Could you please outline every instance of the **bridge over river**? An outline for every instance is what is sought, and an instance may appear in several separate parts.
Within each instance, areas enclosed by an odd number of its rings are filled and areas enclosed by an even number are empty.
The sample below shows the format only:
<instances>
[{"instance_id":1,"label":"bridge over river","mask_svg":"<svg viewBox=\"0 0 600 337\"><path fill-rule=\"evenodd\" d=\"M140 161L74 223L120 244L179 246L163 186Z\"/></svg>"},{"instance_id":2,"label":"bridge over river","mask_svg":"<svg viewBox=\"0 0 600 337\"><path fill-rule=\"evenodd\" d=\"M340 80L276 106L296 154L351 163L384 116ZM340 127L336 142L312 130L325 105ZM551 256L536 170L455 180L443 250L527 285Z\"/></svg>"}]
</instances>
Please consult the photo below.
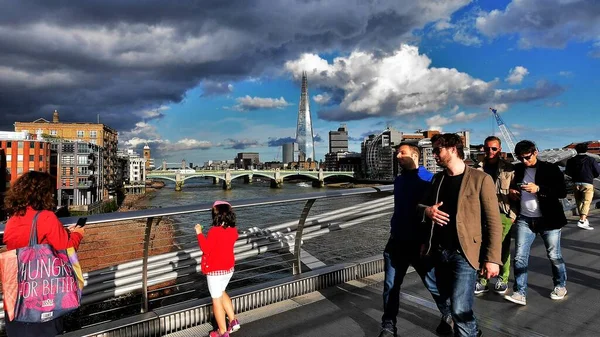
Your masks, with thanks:
<instances>
[{"instance_id":1,"label":"bridge over river","mask_svg":"<svg viewBox=\"0 0 600 337\"><path fill-rule=\"evenodd\" d=\"M231 184L232 180L240 178L246 183L251 183L254 176L269 179L273 188L281 188L285 178L307 178L311 180L314 187L322 187L326 179L331 177L342 176L354 178L354 172L350 171L325 171L321 170L315 171L293 170L225 170L221 171L205 170L200 170L196 171L189 169L182 169L180 170L155 170L147 173L147 179L158 179L167 180L175 182L175 189L178 190L182 189L185 181L189 179L198 178L212 178L215 184L222 182L223 189L227 190L232 188Z\"/></svg>"},{"instance_id":2,"label":"bridge over river","mask_svg":"<svg viewBox=\"0 0 600 337\"><path fill-rule=\"evenodd\" d=\"M382 252L389 235L389 222L393 207L392 185L367 188L351 189L232 201L241 222L250 210L263 209L260 226L240 226L240 236L235 245L236 270L228 288L243 328L234 336L377 336L379 328L383 266ZM193 214L209 219L210 203L103 214L89 216L86 235L78 253L84 272L85 283L81 308L66 319L63 337L98 336L168 336L173 337L206 336L211 328L212 308L204 277L199 273L202 254L197 245L193 224L177 224L166 220L173 216ZM530 265L528 306L523 307L508 303L494 293L476 299L475 309L485 336L600 336L600 322L597 318L600 312L600 213L594 209L589 217L591 225L599 228L593 231L580 230L575 225L577 217L571 215L573 204L565 199L564 207L569 216L569 224L564 228L561 243L568 271L568 295L563 301L552 301L548 296L552 287L550 268L543 245L539 239L533 246ZM405 336L433 336L439 317L429 296L415 273L409 273L405 279L399 316L399 332ZM280 206L296 204L298 212L278 212ZM66 227L76 223L77 217L61 218Z\"/></svg>"}]
</instances>

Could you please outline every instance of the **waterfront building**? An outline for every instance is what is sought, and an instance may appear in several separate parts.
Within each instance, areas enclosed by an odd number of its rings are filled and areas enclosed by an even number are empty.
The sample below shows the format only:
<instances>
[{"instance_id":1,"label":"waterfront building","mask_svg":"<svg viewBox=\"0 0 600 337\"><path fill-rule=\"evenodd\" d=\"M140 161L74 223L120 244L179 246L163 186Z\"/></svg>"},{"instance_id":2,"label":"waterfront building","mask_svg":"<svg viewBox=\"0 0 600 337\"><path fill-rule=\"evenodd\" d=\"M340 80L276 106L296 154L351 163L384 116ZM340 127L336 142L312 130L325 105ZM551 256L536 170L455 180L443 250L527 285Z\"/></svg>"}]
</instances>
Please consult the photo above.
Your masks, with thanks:
<instances>
[{"instance_id":1,"label":"waterfront building","mask_svg":"<svg viewBox=\"0 0 600 337\"><path fill-rule=\"evenodd\" d=\"M241 152L243 153L238 153L235 159L235 168L240 169L254 169L260 164L259 155L258 153L254 152Z\"/></svg>"},{"instance_id":2,"label":"waterfront building","mask_svg":"<svg viewBox=\"0 0 600 337\"><path fill-rule=\"evenodd\" d=\"M78 142L67 140L61 140L55 139L51 141L50 149L56 153L57 163L56 167L57 183L57 196L58 206L68 206L68 210L86 212L91 211L93 208L98 207L107 194L102 191L108 190L105 186L102 171L102 167L104 167L104 148L96 144L85 142Z\"/></svg>"},{"instance_id":3,"label":"waterfront building","mask_svg":"<svg viewBox=\"0 0 600 337\"><path fill-rule=\"evenodd\" d=\"M234 160L211 160L204 162L204 166L201 168L204 170L220 170L235 169L236 167L236 161Z\"/></svg>"},{"instance_id":4,"label":"waterfront building","mask_svg":"<svg viewBox=\"0 0 600 337\"><path fill-rule=\"evenodd\" d=\"M287 143L282 145L282 163L287 164L294 161L294 151L295 143Z\"/></svg>"},{"instance_id":5,"label":"waterfront building","mask_svg":"<svg viewBox=\"0 0 600 337\"><path fill-rule=\"evenodd\" d=\"M145 158L141 158L133 149L128 149L125 151L119 151L118 156L121 162L123 163L120 169L123 173L123 186L126 194L145 194L146 166L147 162Z\"/></svg>"},{"instance_id":6,"label":"waterfront building","mask_svg":"<svg viewBox=\"0 0 600 337\"><path fill-rule=\"evenodd\" d=\"M103 185L103 192L107 197L110 191L114 191L117 183L117 153L118 135L117 131L101 123L63 122L59 121L59 114L56 109L53 114L52 123L42 117L32 122L15 122L15 131L19 132L23 131L32 132L36 132L41 131L43 137L48 140L55 139L89 143L95 145L102 147L103 161L102 173Z\"/></svg>"},{"instance_id":7,"label":"waterfront building","mask_svg":"<svg viewBox=\"0 0 600 337\"><path fill-rule=\"evenodd\" d=\"M346 124L341 124L337 131L329 131L329 153L348 152L348 132Z\"/></svg>"},{"instance_id":8,"label":"waterfront building","mask_svg":"<svg viewBox=\"0 0 600 337\"><path fill-rule=\"evenodd\" d=\"M598 155L600 155L600 140L590 140L588 141L584 141L572 143L564 147L565 149L570 148L570 149L574 149L577 144L580 143L587 143L588 145L588 149L587 153Z\"/></svg>"},{"instance_id":9,"label":"waterfront building","mask_svg":"<svg viewBox=\"0 0 600 337\"><path fill-rule=\"evenodd\" d=\"M307 77L307 73L304 71L302 75L301 96L299 106L298 118L297 122L296 141L298 145L298 161L315 161L314 138L309 103Z\"/></svg>"},{"instance_id":10,"label":"waterfront building","mask_svg":"<svg viewBox=\"0 0 600 337\"><path fill-rule=\"evenodd\" d=\"M366 178L380 180L393 180L397 173L397 165L395 165L395 148L402 140L402 133L391 127L389 127L377 135L371 135L361 143L361 165Z\"/></svg>"},{"instance_id":11,"label":"waterfront building","mask_svg":"<svg viewBox=\"0 0 600 337\"><path fill-rule=\"evenodd\" d=\"M344 152L329 153L325 155L325 170L330 171L340 171L338 170L347 171L360 171L361 155L360 153L344 151ZM352 169L342 169L342 165L347 168L349 167ZM358 167L354 167L354 163L357 163Z\"/></svg>"}]
</instances>

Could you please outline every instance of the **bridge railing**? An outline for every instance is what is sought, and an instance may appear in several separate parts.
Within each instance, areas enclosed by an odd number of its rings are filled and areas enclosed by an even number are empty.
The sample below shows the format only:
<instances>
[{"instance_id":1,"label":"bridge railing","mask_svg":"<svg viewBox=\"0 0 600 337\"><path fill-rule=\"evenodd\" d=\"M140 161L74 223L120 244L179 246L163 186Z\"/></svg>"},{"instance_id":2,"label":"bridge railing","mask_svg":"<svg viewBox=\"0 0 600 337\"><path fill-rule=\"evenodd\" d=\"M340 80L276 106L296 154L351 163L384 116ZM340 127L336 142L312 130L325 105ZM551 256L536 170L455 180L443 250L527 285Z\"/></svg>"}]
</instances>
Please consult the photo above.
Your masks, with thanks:
<instances>
[{"instance_id":1,"label":"bridge railing","mask_svg":"<svg viewBox=\"0 0 600 337\"><path fill-rule=\"evenodd\" d=\"M195 223L202 223L208 231L212 203L193 205L94 215L88 217L85 236L78 253L84 272L85 283L81 308L66 319L66 327L72 331L100 324L119 318L136 315L191 299L209 297L204 277L200 273L201 254L193 227ZM347 189L231 202L237 213L240 237L235 245L236 271L228 289L234 289L262 283L345 261L351 261L380 253L387 236L390 216L393 210L392 186L380 186L371 188ZM65 226L77 223L77 217L60 218ZM357 224L352 231L339 231Z\"/></svg>"}]
</instances>

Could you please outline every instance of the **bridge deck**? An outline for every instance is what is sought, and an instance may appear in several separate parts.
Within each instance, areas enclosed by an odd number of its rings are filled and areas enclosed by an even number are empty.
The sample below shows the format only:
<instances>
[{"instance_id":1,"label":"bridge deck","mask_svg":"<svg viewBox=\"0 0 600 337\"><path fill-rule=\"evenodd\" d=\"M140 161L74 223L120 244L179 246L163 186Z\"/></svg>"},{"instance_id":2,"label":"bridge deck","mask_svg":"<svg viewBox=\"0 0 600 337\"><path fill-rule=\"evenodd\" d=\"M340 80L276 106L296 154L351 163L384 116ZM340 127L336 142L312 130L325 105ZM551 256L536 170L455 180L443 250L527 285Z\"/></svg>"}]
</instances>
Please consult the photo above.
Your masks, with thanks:
<instances>
[{"instance_id":1,"label":"bridge deck","mask_svg":"<svg viewBox=\"0 0 600 337\"><path fill-rule=\"evenodd\" d=\"M568 277L567 286L569 292L564 301L553 301L548 297L552 287L551 272L542 241L538 238L533 245L530 263L528 305L524 307L503 300L501 296L491 293L478 297L475 302L475 312L485 336L600 336L600 215L600 211L596 210L590 216L590 224L597 227L594 231L581 230L575 226L576 218L572 217L562 233L562 250L567 266ZM238 337L249 336L377 336L381 314L381 297L383 277L381 273L376 275L265 307L240 314L242 329L233 335ZM416 273L410 273L405 279L398 322L399 336L436 336L434 331L439 321L439 315L429 295L422 285ZM204 325L167 335L175 337L208 335L211 325Z\"/></svg>"}]
</instances>

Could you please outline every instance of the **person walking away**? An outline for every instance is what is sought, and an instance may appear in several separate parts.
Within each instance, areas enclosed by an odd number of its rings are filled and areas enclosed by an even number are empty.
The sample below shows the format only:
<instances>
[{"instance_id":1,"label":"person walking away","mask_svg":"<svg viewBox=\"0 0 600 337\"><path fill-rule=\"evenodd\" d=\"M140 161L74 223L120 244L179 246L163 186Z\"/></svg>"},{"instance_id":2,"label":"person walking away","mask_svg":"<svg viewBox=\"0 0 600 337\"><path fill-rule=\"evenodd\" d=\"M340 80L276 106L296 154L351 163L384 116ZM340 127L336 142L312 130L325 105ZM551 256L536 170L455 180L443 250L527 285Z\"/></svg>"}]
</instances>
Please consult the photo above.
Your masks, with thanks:
<instances>
[{"instance_id":1,"label":"person walking away","mask_svg":"<svg viewBox=\"0 0 600 337\"><path fill-rule=\"evenodd\" d=\"M420 223L416 216L416 207L427 188L433 175L423 167L418 165L420 153L419 149L416 145L409 143L401 143L397 151L397 157L402 173L396 177L394 183L394 212L390 224L390 236L383 253L385 275L383 295L383 312L379 337L397 336L397 317L399 309L399 299L401 287L409 266L412 265L421 278L425 286L431 293L442 315L442 319L436 330L438 334L444 335L452 333L452 322L449 304L441 301L435 279L435 272L429 258L421 258L420 250L421 244L418 233Z\"/></svg>"},{"instance_id":2,"label":"person walking away","mask_svg":"<svg viewBox=\"0 0 600 337\"><path fill-rule=\"evenodd\" d=\"M227 337L231 333L240 329L240 325L234 314L232 302L225 290L233 274L235 261L234 252L234 245L238 237L238 232L236 228L236 216L230 204L225 201L215 201L212 207L212 225L205 238L200 224L195 224L195 229L199 245L203 253L201 264L201 270L207 277L207 282L213 305L213 311L218 328L209 334L210 337ZM226 315L230 324L226 325Z\"/></svg>"},{"instance_id":3,"label":"person walking away","mask_svg":"<svg viewBox=\"0 0 600 337\"><path fill-rule=\"evenodd\" d=\"M48 173L30 170L17 179L7 192L4 202L4 206L9 218L6 223L3 240L7 250L22 248L28 246L34 217L39 212L37 220L37 241L41 244L48 244L56 250L63 250L72 247L77 251L85 231L83 227L73 225L66 229L54 213L55 203L53 195L55 191L54 180ZM5 311L5 330L8 337L26 337L55 336L63 332L63 317L59 317L50 321L41 323L27 323L7 320L8 315Z\"/></svg>"},{"instance_id":4,"label":"person walking away","mask_svg":"<svg viewBox=\"0 0 600 337\"><path fill-rule=\"evenodd\" d=\"M455 336L481 336L473 309L474 294L473 289L477 276L477 269L488 279L498 275L501 262L501 240L502 229L494 183L491 177L483 172L467 166L464 162L464 149L460 135L447 133L434 135L431 139L435 161L445 169L433 176L431 188L418 208L423 215L429 234L426 254L433 254L438 288L441 298L450 300Z\"/></svg>"},{"instance_id":5,"label":"person walking away","mask_svg":"<svg viewBox=\"0 0 600 337\"><path fill-rule=\"evenodd\" d=\"M515 222L516 230L514 268L515 282L513 286L513 292L503 297L507 300L520 305L526 305L528 270L528 266L531 246L537 235L540 235L546 248L547 256L551 263L554 287L549 297L554 300L562 300L567 293L566 283L567 277L566 266L561 253L560 241L561 237L561 228L566 225L567 221L560 198L566 197L566 188L563 174L557 165L542 161L537 158L538 152L534 143L528 140L524 140L517 143L515 147L515 153L521 162L515 165L515 173L510 188L509 195L515 202L518 212L518 216Z\"/></svg>"},{"instance_id":6,"label":"person walking away","mask_svg":"<svg viewBox=\"0 0 600 337\"><path fill-rule=\"evenodd\" d=\"M574 184L573 191L577 206L578 211L580 218L577 224L579 228L590 230L595 229L589 225L587 217L594 194L593 179L600 175L600 164L593 158L587 155L588 147L587 143L580 143L575 146L577 154L575 157L568 159L564 173L570 176Z\"/></svg>"},{"instance_id":7,"label":"person walking away","mask_svg":"<svg viewBox=\"0 0 600 337\"><path fill-rule=\"evenodd\" d=\"M516 218L516 214L511 208L510 200L508 196L509 192L510 183L514 175L513 164L499 157L502 151L501 140L495 136L488 136L484 142L484 151L485 155L484 160L479 164L479 169L490 175L495 183L496 187L496 192L502 225L502 243L501 258L502 266L496 282L493 288L494 292L504 295L508 288L508 280L510 273L510 265L511 227ZM489 280L480 275L475 287L475 293L476 295L485 293L489 291Z\"/></svg>"}]
</instances>

